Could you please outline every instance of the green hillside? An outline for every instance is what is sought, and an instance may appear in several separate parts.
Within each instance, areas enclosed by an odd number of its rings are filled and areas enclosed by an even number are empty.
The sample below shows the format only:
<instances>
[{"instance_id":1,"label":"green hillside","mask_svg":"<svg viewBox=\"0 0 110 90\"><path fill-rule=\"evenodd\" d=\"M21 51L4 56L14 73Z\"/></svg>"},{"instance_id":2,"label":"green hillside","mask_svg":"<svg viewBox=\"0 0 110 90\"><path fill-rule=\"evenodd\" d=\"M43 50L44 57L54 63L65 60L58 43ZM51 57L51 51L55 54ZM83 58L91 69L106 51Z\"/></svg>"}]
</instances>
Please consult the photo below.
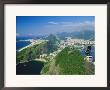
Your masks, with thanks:
<instances>
[{"instance_id":1,"label":"green hillside","mask_svg":"<svg viewBox=\"0 0 110 90\"><path fill-rule=\"evenodd\" d=\"M44 65L44 67L42 71L41 70L41 74L51 74L55 75L53 74L64 75L85 75L90 74L88 75L93 74L94 74L94 65L92 63L86 62L84 61L84 57L81 55L79 51L74 48L67 47L61 51L55 58L56 59L54 59L50 62Z\"/></svg>"},{"instance_id":2,"label":"green hillside","mask_svg":"<svg viewBox=\"0 0 110 90\"><path fill-rule=\"evenodd\" d=\"M16 57L16 61L18 61L15 63L24 62L29 61L35 59L35 58L39 58L40 55L44 53L47 53L48 51L47 46L47 42L43 42L43 43L35 45L31 47L29 47L17 53Z\"/></svg>"}]
</instances>

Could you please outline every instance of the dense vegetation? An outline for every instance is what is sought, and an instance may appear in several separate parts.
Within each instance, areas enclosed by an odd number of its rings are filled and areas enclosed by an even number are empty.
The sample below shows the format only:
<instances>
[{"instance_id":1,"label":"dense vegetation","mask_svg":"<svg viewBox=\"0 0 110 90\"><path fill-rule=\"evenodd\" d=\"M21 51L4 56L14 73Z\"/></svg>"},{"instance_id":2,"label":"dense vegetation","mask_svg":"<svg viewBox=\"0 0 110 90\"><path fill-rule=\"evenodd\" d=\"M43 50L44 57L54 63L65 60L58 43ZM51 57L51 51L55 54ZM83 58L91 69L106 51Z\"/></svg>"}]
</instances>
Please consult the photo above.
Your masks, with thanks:
<instances>
[{"instance_id":1,"label":"dense vegetation","mask_svg":"<svg viewBox=\"0 0 110 90\"><path fill-rule=\"evenodd\" d=\"M46 64L45 65L41 73L44 74L59 74L64 75L62 74L67 75L73 75L71 74L78 75L83 75L90 74L94 74L94 65L92 63L84 61L84 57L81 55L79 51L72 47L72 48L67 47L61 51L55 58L55 59L50 62Z\"/></svg>"},{"instance_id":2,"label":"dense vegetation","mask_svg":"<svg viewBox=\"0 0 110 90\"><path fill-rule=\"evenodd\" d=\"M58 64L61 69L61 73L64 74L84 74L85 72L85 70L83 64L83 58L78 50L72 49L71 51L69 47L66 47L62 52L57 55L59 56L56 56L56 67Z\"/></svg>"}]
</instances>

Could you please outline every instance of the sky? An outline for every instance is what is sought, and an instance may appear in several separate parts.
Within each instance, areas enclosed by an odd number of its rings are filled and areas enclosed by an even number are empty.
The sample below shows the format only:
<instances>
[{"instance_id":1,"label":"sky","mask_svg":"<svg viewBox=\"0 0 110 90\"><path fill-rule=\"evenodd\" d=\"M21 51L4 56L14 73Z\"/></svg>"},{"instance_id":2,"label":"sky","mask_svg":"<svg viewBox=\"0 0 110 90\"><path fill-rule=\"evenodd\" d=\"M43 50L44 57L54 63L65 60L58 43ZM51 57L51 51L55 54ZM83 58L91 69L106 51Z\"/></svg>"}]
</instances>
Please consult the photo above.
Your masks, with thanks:
<instances>
[{"instance_id":1,"label":"sky","mask_svg":"<svg viewBox=\"0 0 110 90\"><path fill-rule=\"evenodd\" d=\"M94 16L16 16L16 36L32 36L52 34L56 33L65 32L73 32L85 30L94 30L95 18Z\"/></svg>"}]
</instances>

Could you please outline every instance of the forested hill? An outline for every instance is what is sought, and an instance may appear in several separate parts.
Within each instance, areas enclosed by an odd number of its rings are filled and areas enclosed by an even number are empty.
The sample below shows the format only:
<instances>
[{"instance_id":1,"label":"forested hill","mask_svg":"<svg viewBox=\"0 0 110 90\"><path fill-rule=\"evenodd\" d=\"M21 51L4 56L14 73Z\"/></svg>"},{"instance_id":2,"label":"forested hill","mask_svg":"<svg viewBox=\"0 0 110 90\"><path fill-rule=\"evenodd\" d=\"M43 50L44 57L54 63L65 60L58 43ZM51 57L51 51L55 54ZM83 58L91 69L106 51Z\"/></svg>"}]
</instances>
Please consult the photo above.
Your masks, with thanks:
<instances>
[{"instance_id":1,"label":"forested hill","mask_svg":"<svg viewBox=\"0 0 110 90\"><path fill-rule=\"evenodd\" d=\"M16 63L23 62L31 61L32 60L36 58L39 58L40 54L47 53L48 52L47 47L47 42L43 42L43 43L35 45L31 47L29 47L19 52L17 52L17 53L16 57L17 55L16 59Z\"/></svg>"},{"instance_id":2,"label":"forested hill","mask_svg":"<svg viewBox=\"0 0 110 90\"><path fill-rule=\"evenodd\" d=\"M47 44L48 44L47 48L49 49L49 52L53 52L57 50L59 42L61 42L59 40L55 35L51 34L45 39L48 40Z\"/></svg>"},{"instance_id":3,"label":"forested hill","mask_svg":"<svg viewBox=\"0 0 110 90\"><path fill-rule=\"evenodd\" d=\"M74 48L67 47L61 51L55 58L55 59L50 62L46 64L45 65L41 73L42 74L50 74L55 75L53 74L64 75L87 75L87 74L89 75L94 74L94 65L92 63L86 62L84 61L84 57L81 55L79 51Z\"/></svg>"}]
</instances>

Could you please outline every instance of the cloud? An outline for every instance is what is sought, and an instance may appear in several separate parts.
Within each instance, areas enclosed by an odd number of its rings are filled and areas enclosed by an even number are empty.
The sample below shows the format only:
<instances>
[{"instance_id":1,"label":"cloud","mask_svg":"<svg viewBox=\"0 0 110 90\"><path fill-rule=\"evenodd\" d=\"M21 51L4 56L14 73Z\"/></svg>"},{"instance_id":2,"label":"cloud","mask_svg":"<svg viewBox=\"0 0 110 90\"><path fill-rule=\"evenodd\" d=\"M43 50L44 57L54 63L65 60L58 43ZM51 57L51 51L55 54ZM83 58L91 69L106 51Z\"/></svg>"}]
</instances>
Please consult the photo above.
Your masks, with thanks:
<instances>
[{"instance_id":1,"label":"cloud","mask_svg":"<svg viewBox=\"0 0 110 90\"><path fill-rule=\"evenodd\" d=\"M73 22L59 22L62 24L73 24Z\"/></svg>"},{"instance_id":2,"label":"cloud","mask_svg":"<svg viewBox=\"0 0 110 90\"><path fill-rule=\"evenodd\" d=\"M29 36L33 36L35 34L28 34Z\"/></svg>"},{"instance_id":3,"label":"cloud","mask_svg":"<svg viewBox=\"0 0 110 90\"><path fill-rule=\"evenodd\" d=\"M61 28L64 29L68 30L69 31L76 31L89 30L94 30L95 24L94 26L94 22L90 21L85 21L83 22L76 22L78 23L71 22L67 23L63 23Z\"/></svg>"},{"instance_id":4,"label":"cloud","mask_svg":"<svg viewBox=\"0 0 110 90\"><path fill-rule=\"evenodd\" d=\"M79 31L90 30L94 30L95 29L94 26L95 28L94 21L84 21L82 22L58 22L58 24L57 24L54 22L48 22L51 23L51 24L46 25L41 28L41 30L39 30L38 34L44 35L45 34L49 34L54 33L52 34L56 33L67 32L74 32ZM53 25L54 24L56 25Z\"/></svg>"},{"instance_id":5,"label":"cloud","mask_svg":"<svg viewBox=\"0 0 110 90\"><path fill-rule=\"evenodd\" d=\"M50 25L47 25L47 27L53 27L54 27L54 26L52 26L54 23L55 26L56 27L69 27L70 29L70 27L74 28L78 27L76 28L80 27L78 28L82 27L94 27L94 22L92 21L84 21L82 22L58 22L60 23L54 22L48 22ZM82 29L83 29L84 28L82 28Z\"/></svg>"},{"instance_id":6,"label":"cloud","mask_svg":"<svg viewBox=\"0 0 110 90\"><path fill-rule=\"evenodd\" d=\"M94 23L89 21L86 21L82 22L76 22L78 23L70 22L66 22L64 23L63 21L62 25L65 26L72 26L76 27L83 26L93 26L94 24Z\"/></svg>"},{"instance_id":7,"label":"cloud","mask_svg":"<svg viewBox=\"0 0 110 90\"><path fill-rule=\"evenodd\" d=\"M55 22L51 22L53 21L47 23L52 24L54 24L55 25L59 23Z\"/></svg>"}]
</instances>

